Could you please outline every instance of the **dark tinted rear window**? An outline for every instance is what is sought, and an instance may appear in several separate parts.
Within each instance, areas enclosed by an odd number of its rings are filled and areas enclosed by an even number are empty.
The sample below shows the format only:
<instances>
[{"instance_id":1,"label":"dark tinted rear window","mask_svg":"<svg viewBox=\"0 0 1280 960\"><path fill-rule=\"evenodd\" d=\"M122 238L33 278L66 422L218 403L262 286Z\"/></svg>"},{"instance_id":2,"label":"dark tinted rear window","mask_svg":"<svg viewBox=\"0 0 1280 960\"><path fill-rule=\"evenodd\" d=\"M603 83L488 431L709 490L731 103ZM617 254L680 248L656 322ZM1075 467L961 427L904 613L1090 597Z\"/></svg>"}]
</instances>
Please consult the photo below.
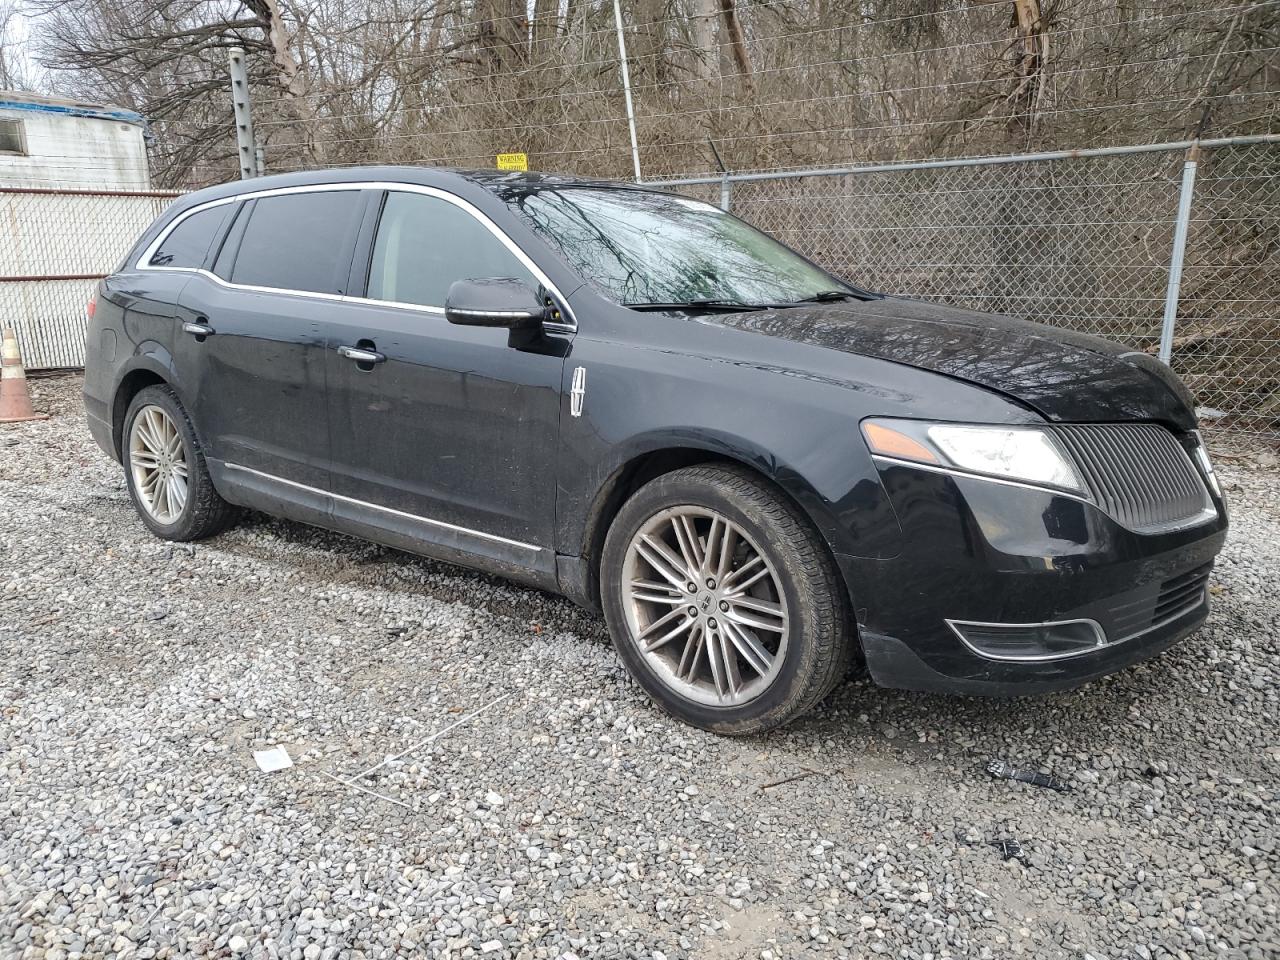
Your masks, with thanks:
<instances>
[{"instance_id":1,"label":"dark tinted rear window","mask_svg":"<svg viewBox=\"0 0 1280 960\"><path fill-rule=\"evenodd\" d=\"M226 218L235 205L223 204L193 214L180 222L168 235L148 263L155 266L199 268L204 266L212 243L219 234Z\"/></svg>"},{"instance_id":2,"label":"dark tinted rear window","mask_svg":"<svg viewBox=\"0 0 1280 960\"><path fill-rule=\"evenodd\" d=\"M340 265L343 278L349 263L346 242L360 209L362 195L358 190L303 193L258 198L250 217L230 278L234 283L296 290L332 293L338 290Z\"/></svg>"}]
</instances>

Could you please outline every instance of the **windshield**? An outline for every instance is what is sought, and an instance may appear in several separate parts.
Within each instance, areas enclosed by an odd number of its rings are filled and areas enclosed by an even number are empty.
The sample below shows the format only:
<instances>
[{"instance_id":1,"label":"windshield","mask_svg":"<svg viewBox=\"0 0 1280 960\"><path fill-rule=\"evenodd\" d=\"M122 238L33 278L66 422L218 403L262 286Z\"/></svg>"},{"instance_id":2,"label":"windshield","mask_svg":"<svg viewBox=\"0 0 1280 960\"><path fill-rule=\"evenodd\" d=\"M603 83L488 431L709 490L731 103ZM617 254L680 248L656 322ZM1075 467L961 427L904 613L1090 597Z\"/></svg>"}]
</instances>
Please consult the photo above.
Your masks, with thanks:
<instances>
[{"instance_id":1,"label":"windshield","mask_svg":"<svg viewBox=\"0 0 1280 960\"><path fill-rule=\"evenodd\" d=\"M706 301L750 304L787 303L837 291L849 291L849 287L770 237L710 204L655 192L559 186L506 197L508 203L524 214L538 232L560 250L573 268L618 302L631 306Z\"/></svg>"}]
</instances>

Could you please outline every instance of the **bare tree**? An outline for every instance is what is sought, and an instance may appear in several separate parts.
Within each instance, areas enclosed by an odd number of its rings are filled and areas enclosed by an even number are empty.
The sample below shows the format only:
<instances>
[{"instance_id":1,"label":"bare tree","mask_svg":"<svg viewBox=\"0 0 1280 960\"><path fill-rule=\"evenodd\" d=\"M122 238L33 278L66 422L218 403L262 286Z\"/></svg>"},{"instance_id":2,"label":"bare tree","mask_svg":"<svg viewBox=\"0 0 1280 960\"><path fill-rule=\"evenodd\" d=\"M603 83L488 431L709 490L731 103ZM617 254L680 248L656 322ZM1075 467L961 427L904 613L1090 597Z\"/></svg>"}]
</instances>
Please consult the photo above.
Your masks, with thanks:
<instances>
[{"instance_id":1,"label":"bare tree","mask_svg":"<svg viewBox=\"0 0 1280 960\"><path fill-rule=\"evenodd\" d=\"M1220 133L1273 129L1279 117L1280 5L1260 2L1225 8L1193 0L864 0L750 3L743 0L626 0L622 6L630 51L643 166L649 176L713 167L709 138L732 168L751 169L1181 137L1203 123ZM237 44L248 51L257 127L273 169L383 161L491 166L494 153L524 149L539 167L624 176L629 172L626 120L616 54L612 0L138 0L25 0L39 15L38 55L63 93L131 105L154 123L154 172L159 183L196 184L235 175L234 148L226 86L226 47Z\"/></svg>"},{"instance_id":2,"label":"bare tree","mask_svg":"<svg viewBox=\"0 0 1280 960\"><path fill-rule=\"evenodd\" d=\"M0 89L25 90L30 86L25 50L17 35L19 14L16 0L0 0Z\"/></svg>"}]
</instances>

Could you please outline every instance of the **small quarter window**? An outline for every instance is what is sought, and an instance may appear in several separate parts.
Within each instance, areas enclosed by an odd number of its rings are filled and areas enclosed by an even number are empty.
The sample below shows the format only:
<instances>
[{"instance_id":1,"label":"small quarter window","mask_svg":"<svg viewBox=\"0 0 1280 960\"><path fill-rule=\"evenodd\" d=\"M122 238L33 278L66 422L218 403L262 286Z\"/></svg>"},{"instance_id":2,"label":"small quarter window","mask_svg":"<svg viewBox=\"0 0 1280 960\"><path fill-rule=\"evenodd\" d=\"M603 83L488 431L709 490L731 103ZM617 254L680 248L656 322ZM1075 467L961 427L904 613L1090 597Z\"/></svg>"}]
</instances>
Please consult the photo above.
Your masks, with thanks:
<instances>
[{"instance_id":1,"label":"small quarter window","mask_svg":"<svg viewBox=\"0 0 1280 960\"><path fill-rule=\"evenodd\" d=\"M540 284L518 258L487 227L460 206L437 197L416 193L392 191L387 195L372 253L367 296L374 299L443 308L450 284L461 279L517 278L536 290Z\"/></svg>"},{"instance_id":2,"label":"small quarter window","mask_svg":"<svg viewBox=\"0 0 1280 960\"><path fill-rule=\"evenodd\" d=\"M17 119L0 119L0 154L11 154L26 155L26 150L22 120Z\"/></svg>"},{"instance_id":3,"label":"small quarter window","mask_svg":"<svg viewBox=\"0 0 1280 960\"><path fill-rule=\"evenodd\" d=\"M249 217L230 278L233 283L298 291L336 293L345 280L350 261L348 240L362 209L363 194L357 190L305 192L258 198Z\"/></svg>"},{"instance_id":4,"label":"small quarter window","mask_svg":"<svg viewBox=\"0 0 1280 960\"><path fill-rule=\"evenodd\" d=\"M150 266L193 268L203 268L209 255L211 246L220 234L224 221L235 204L224 204L194 213L182 220L165 238L148 262Z\"/></svg>"}]
</instances>

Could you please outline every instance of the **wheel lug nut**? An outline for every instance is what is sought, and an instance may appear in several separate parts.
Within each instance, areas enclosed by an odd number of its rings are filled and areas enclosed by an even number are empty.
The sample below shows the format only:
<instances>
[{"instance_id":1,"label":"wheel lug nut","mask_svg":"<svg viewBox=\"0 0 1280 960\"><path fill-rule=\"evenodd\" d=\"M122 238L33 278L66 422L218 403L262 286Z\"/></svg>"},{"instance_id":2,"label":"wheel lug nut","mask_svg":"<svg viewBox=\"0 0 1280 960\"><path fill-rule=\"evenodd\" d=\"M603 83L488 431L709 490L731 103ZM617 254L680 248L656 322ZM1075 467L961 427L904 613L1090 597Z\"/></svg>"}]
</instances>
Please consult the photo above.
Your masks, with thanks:
<instances>
[{"instance_id":1,"label":"wheel lug nut","mask_svg":"<svg viewBox=\"0 0 1280 960\"><path fill-rule=\"evenodd\" d=\"M726 613L729 609L729 605L727 601L722 600L719 605L721 611Z\"/></svg>"},{"instance_id":2,"label":"wheel lug nut","mask_svg":"<svg viewBox=\"0 0 1280 960\"><path fill-rule=\"evenodd\" d=\"M714 589L716 585L716 581L712 578L708 578L706 582L708 587L709 588Z\"/></svg>"},{"instance_id":3,"label":"wheel lug nut","mask_svg":"<svg viewBox=\"0 0 1280 960\"><path fill-rule=\"evenodd\" d=\"M714 618L709 620L708 626L713 630L717 628L717 622Z\"/></svg>"},{"instance_id":4,"label":"wheel lug nut","mask_svg":"<svg viewBox=\"0 0 1280 960\"><path fill-rule=\"evenodd\" d=\"M697 617L698 611L696 606L690 606L688 609L689 615Z\"/></svg>"},{"instance_id":5,"label":"wheel lug nut","mask_svg":"<svg viewBox=\"0 0 1280 960\"><path fill-rule=\"evenodd\" d=\"M696 583L691 581L687 585L687 591L691 593L696 593L698 589Z\"/></svg>"}]
</instances>

